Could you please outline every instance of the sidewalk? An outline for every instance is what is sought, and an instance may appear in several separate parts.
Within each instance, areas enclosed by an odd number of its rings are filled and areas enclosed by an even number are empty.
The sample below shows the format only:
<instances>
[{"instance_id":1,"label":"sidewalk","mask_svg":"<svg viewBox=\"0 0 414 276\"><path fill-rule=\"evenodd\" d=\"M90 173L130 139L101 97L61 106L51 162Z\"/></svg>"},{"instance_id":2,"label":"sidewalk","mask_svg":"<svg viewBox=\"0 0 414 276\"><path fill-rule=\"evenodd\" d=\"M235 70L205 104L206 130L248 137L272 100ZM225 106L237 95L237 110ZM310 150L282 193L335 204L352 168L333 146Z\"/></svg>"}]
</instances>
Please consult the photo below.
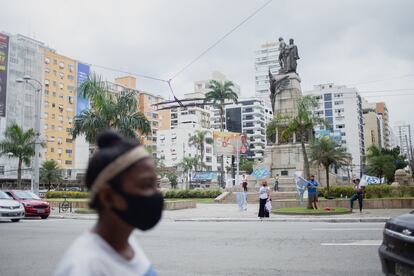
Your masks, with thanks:
<instances>
[{"instance_id":1,"label":"sidewalk","mask_svg":"<svg viewBox=\"0 0 414 276\"><path fill-rule=\"evenodd\" d=\"M246 211L241 212L236 204L197 204L197 208L169 211L164 211L163 215L163 219L178 222L253 222L258 221L258 204L249 204ZM342 215L322 216L287 215L277 215L271 214L270 218L264 220L270 222L274 221L307 222L384 222L391 217L397 216L412 211L411 209L365 209L361 215L357 209L354 213ZM50 218L73 219L95 220L98 217L94 214L57 213L57 210L53 210Z\"/></svg>"}]
</instances>

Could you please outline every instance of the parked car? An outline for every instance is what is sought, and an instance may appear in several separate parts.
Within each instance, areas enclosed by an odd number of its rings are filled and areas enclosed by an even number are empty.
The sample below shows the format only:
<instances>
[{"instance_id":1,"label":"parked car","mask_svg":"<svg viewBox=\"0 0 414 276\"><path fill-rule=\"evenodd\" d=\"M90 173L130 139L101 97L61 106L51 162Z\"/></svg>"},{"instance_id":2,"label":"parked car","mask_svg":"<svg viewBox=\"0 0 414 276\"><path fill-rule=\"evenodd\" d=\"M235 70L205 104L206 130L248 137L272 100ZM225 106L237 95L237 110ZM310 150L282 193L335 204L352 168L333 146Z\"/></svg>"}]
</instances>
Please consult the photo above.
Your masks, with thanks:
<instances>
[{"instance_id":1,"label":"parked car","mask_svg":"<svg viewBox=\"0 0 414 276\"><path fill-rule=\"evenodd\" d=\"M30 191L16 190L10 190L5 192L16 200L23 204L25 209L25 213L26 217L40 217L45 220L50 214L50 204L47 202L42 200L36 195Z\"/></svg>"},{"instance_id":2,"label":"parked car","mask_svg":"<svg viewBox=\"0 0 414 276\"><path fill-rule=\"evenodd\" d=\"M0 219L5 220L10 220L13 222L17 222L25 216L25 210L23 205L14 199L4 192L0 190Z\"/></svg>"},{"instance_id":3,"label":"parked car","mask_svg":"<svg viewBox=\"0 0 414 276\"><path fill-rule=\"evenodd\" d=\"M383 272L387 275L405 276L414 275L414 210L411 213L392 218L386 222L383 234L383 242L379 249L379 255L381 260Z\"/></svg>"}]
</instances>

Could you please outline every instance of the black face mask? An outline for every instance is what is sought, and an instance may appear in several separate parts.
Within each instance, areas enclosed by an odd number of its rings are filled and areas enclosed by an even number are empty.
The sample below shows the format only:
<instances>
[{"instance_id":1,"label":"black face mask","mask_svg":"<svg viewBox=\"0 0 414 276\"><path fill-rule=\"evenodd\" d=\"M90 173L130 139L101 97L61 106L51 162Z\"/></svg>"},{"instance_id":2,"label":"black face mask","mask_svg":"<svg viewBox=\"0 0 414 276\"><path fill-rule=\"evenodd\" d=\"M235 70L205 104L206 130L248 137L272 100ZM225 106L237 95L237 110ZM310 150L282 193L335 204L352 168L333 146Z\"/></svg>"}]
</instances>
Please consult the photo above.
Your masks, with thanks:
<instances>
[{"instance_id":1,"label":"black face mask","mask_svg":"<svg viewBox=\"0 0 414 276\"><path fill-rule=\"evenodd\" d=\"M162 213L164 205L164 199L161 193L157 192L150 196L141 196L128 194L122 191L117 191L125 200L127 203L127 210L123 211L115 208L112 209L121 219L130 225L143 231L148 230L152 228L158 223L161 218Z\"/></svg>"}]
</instances>

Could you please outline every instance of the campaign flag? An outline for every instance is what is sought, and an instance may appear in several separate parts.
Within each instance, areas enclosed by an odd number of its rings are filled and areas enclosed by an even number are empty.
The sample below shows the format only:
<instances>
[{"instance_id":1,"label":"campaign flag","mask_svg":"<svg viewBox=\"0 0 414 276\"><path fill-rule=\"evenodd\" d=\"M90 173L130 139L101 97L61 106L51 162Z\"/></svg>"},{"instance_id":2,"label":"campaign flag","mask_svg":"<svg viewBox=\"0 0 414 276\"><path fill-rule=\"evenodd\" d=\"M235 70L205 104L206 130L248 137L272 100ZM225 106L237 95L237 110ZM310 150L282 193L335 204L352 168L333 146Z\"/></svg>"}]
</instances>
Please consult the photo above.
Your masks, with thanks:
<instances>
[{"instance_id":1,"label":"campaign flag","mask_svg":"<svg viewBox=\"0 0 414 276\"><path fill-rule=\"evenodd\" d=\"M379 184L383 183L382 182L380 178L374 176L362 175L360 182L360 185L363 186Z\"/></svg>"},{"instance_id":2,"label":"campaign flag","mask_svg":"<svg viewBox=\"0 0 414 276\"><path fill-rule=\"evenodd\" d=\"M307 181L299 175L300 174L296 172L295 175L295 181L297 192L301 202L303 202L303 197L304 199L305 192L307 192Z\"/></svg>"},{"instance_id":3,"label":"campaign flag","mask_svg":"<svg viewBox=\"0 0 414 276\"><path fill-rule=\"evenodd\" d=\"M251 174L251 176L253 176L258 180L266 178L269 176L270 176L270 171L268 167L266 166L260 166L256 168L255 168Z\"/></svg>"}]
</instances>

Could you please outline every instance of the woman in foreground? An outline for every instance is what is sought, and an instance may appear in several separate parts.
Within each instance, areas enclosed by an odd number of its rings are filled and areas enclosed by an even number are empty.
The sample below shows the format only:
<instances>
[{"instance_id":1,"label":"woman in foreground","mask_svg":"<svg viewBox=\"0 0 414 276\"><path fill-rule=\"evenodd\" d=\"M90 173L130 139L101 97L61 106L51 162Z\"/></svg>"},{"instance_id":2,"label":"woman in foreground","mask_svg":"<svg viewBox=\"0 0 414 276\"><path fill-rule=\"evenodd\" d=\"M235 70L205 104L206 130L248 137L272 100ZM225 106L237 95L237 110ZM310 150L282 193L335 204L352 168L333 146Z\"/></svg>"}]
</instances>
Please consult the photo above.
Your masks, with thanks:
<instances>
[{"instance_id":1,"label":"woman in foreground","mask_svg":"<svg viewBox=\"0 0 414 276\"><path fill-rule=\"evenodd\" d=\"M55 273L59 276L68 275L139 275L152 276L157 274L136 240L131 234L135 228L145 231L150 229L156 225L161 217L164 202L162 194L157 191L156 182L157 177L154 166L149 154L143 146L139 146L134 142L128 141L113 131L106 131L99 136L97 140L98 149L90 160L86 174L85 182L90 192L90 207L96 210L98 214L98 221L94 227L77 238L64 255Z\"/></svg>"}]
</instances>

